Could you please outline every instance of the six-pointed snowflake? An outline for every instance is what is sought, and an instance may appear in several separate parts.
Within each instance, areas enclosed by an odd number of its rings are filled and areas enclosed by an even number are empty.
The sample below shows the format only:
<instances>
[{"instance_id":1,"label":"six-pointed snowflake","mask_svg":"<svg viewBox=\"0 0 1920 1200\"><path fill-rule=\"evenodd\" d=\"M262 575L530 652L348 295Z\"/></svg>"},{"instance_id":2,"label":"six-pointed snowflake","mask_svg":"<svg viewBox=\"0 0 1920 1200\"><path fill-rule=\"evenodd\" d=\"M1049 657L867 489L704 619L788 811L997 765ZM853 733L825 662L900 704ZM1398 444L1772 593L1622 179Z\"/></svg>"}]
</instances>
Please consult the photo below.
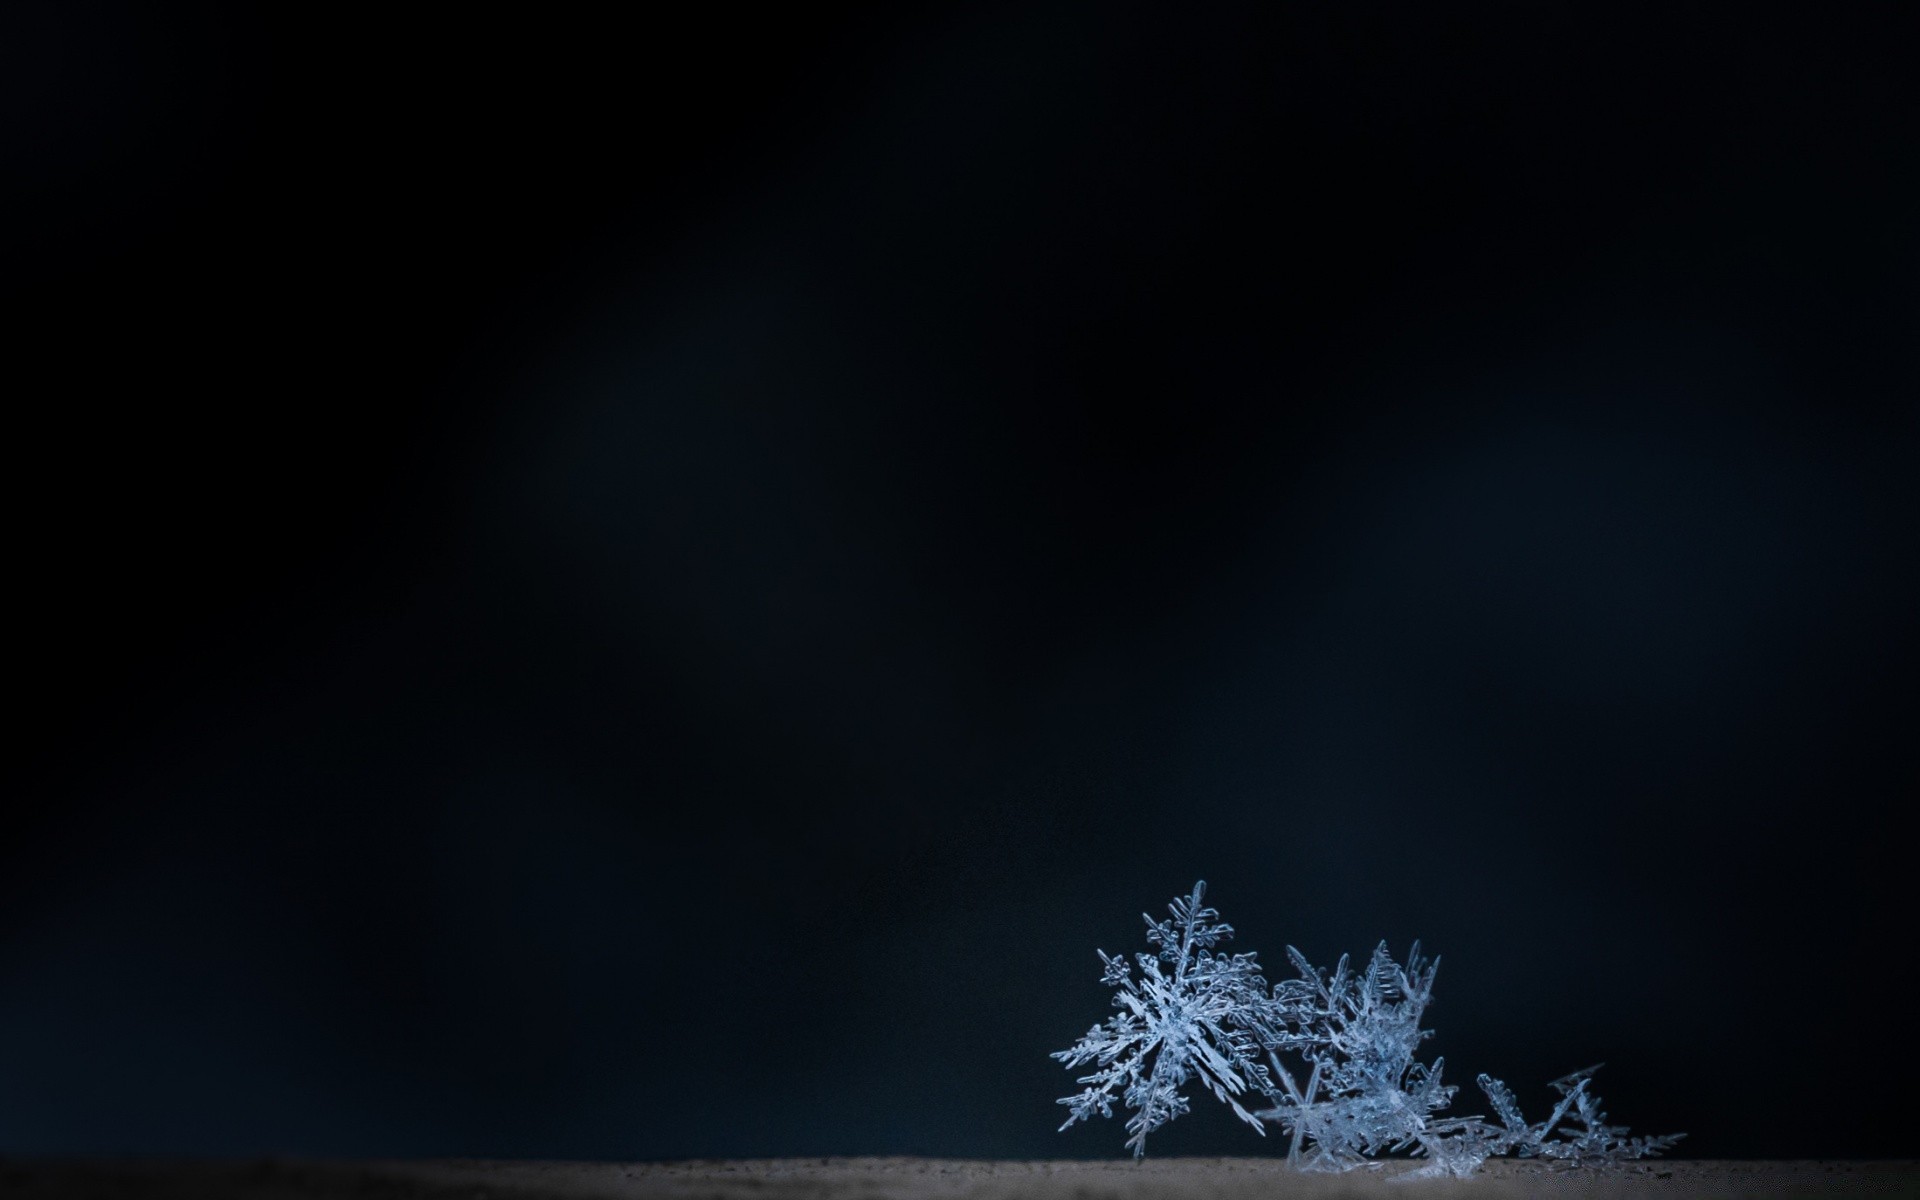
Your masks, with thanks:
<instances>
[{"instance_id":1,"label":"six-pointed snowflake","mask_svg":"<svg viewBox=\"0 0 1920 1200\"><path fill-rule=\"evenodd\" d=\"M1072 1111L1061 1130L1096 1114L1110 1117L1116 1096L1135 1113L1128 1121L1128 1148L1140 1157L1148 1134L1190 1109L1181 1088L1194 1077L1252 1127L1264 1134L1261 1121L1240 1103L1239 1097L1251 1090L1264 1094L1273 1086L1258 1056L1278 1030L1279 1016L1254 954L1217 955L1212 948L1233 935L1231 926L1217 922L1218 912L1202 905L1205 883L1200 881L1189 896L1171 902L1172 920L1158 921L1144 914L1148 939L1159 952L1137 954L1138 976L1123 958L1097 951L1104 966L1103 983L1117 987L1113 1003L1121 1012L1089 1030L1073 1048L1052 1054L1072 1069L1092 1062L1099 1069L1076 1080L1088 1086L1079 1094L1060 1099Z\"/></svg>"}]
</instances>

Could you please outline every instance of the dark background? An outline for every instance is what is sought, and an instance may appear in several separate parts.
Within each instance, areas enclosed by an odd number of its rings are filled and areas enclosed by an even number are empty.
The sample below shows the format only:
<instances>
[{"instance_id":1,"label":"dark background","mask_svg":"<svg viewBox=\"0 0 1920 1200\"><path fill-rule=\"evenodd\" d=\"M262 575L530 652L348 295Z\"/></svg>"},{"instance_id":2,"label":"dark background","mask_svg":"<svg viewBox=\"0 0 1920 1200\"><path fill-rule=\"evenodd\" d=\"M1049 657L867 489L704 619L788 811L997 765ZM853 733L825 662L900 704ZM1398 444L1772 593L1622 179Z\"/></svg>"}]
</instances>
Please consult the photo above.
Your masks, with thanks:
<instances>
[{"instance_id":1,"label":"dark background","mask_svg":"<svg viewBox=\"0 0 1920 1200\"><path fill-rule=\"evenodd\" d=\"M875 1153L1117 1157L1119 1122L1054 1134L1071 1076L1045 1057L1109 1012L1093 951L1143 949L1139 920L1197 879L1279 978L1289 941L1320 961L1418 937L1445 959L1431 1022L1456 1082L1490 1070L1540 1109L1547 1079L1597 1060L1613 1117L1705 1156L1913 1155L1913 852L1898 812L1915 797L1920 131L1903 6L1021 5L886 10L715 6L669 19L314 7L58 3L6 4L1 32L10 721L0 862L0 1151L673 1157ZM1277 1153L1201 1096L1154 1153Z\"/></svg>"}]
</instances>

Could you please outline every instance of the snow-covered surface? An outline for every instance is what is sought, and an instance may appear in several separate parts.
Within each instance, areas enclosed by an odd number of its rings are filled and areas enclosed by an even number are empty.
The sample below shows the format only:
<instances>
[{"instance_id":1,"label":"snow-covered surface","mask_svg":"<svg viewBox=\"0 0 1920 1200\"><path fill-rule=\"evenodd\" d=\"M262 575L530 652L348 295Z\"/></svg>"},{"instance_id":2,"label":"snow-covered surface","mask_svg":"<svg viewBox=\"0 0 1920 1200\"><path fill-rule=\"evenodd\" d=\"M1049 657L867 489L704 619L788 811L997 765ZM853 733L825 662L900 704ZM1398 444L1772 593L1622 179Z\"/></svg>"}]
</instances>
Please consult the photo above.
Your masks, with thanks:
<instances>
[{"instance_id":1,"label":"snow-covered surface","mask_svg":"<svg viewBox=\"0 0 1920 1200\"><path fill-rule=\"evenodd\" d=\"M1300 1173L1280 1158L1003 1162L901 1158L869 1158L635 1164L458 1160L407 1162L60 1162L0 1160L0 1194L11 1200L230 1200L514 1200L1288 1200L1294 1198L1451 1196L1480 1198L1563 1197L1777 1198L1823 1196L1920 1196L1920 1161L1654 1161L1575 1171L1536 1161L1493 1160L1471 1179L1394 1180L1417 1165L1404 1160L1346 1174Z\"/></svg>"}]
</instances>

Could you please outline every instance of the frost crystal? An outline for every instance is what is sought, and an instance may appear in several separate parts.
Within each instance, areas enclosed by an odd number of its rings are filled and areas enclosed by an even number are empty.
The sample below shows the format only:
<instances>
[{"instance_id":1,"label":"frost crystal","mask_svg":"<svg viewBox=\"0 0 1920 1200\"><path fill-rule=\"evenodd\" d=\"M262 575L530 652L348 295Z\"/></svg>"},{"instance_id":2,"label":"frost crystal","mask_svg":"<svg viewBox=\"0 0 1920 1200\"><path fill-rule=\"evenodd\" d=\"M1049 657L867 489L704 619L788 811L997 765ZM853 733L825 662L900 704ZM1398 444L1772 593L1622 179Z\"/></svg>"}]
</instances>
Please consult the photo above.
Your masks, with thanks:
<instances>
[{"instance_id":1,"label":"frost crystal","mask_svg":"<svg viewBox=\"0 0 1920 1200\"><path fill-rule=\"evenodd\" d=\"M1205 883L1200 881L1189 896L1171 902L1172 920L1158 921L1144 914L1148 941L1158 947L1158 954L1137 954L1138 978L1124 958L1097 951L1105 969L1101 982L1118 988L1113 1003L1121 1012L1089 1030L1073 1048L1051 1054L1071 1069L1093 1062L1099 1069L1076 1080L1087 1088L1060 1100L1072 1113L1060 1129L1094 1116L1110 1117L1116 1094L1134 1112L1127 1122L1129 1149L1142 1157L1147 1134L1190 1110L1181 1089L1193 1076L1263 1136L1262 1122L1237 1099L1250 1090L1270 1095L1272 1082L1256 1055L1277 1036L1280 1016L1254 954L1218 955L1211 948L1233 935L1231 926L1217 922L1218 911L1202 906Z\"/></svg>"},{"instance_id":2,"label":"frost crystal","mask_svg":"<svg viewBox=\"0 0 1920 1200\"><path fill-rule=\"evenodd\" d=\"M1412 1175L1470 1175L1491 1155L1534 1157L1576 1165L1612 1163L1661 1153L1684 1135L1630 1138L1625 1127L1608 1125L1590 1085L1594 1066L1552 1083L1561 1098L1546 1121L1530 1125L1506 1085L1484 1074L1477 1078L1500 1123L1477 1116L1441 1117L1457 1089L1442 1082L1443 1059L1427 1065L1417 1058L1438 961L1422 959L1417 942L1402 967L1382 942L1360 972L1343 956L1331 973L1322 973L1292 946L1287 951L1300 976L1269 989L1252 954L1218 957L1210 948L1232 933L1202 901L1204 884L1171 906L1173 921L1146 921L1159 955L1139 954L1140 980L1123 959L1099 952L1121 1013L1089 1031L1074 1048L1052 1055L1073 1068L1093 1061L1100 1069L1078 1080L1089 1087L1060 1101L1073 1112L1061 1129L1094 1115L1111 1116L1116 1090L1131 1109L1129 1149L1142 1156L1146 1134L1189 1110L1180 1088L1194 1075L1258 1132L1270 1120L1290 1135L1289 1159L1305 1170L1345 1171L1383 1154L1405 1152L1428 1161ZM1280 1052L1296 1053L1307 1066L1304 1085L1280 1062ZM1266 1096L1272 1107L1250 1114L1237 1098L1252 1091Z\"/></svg>"},{"instance_id":3,"label":"frost crystal","mask_svg":"<svg viewBox=\"0 0 1920 1200\"><path fill-rule=\"evenodd\" d=\"M1428 1066L1416 1060L1416 1049L1433 1031L1420 1029L1438 963L1422 959L1416 942L1404 968L1395 962L1383 941L1364 970L1355 974L1344 955L1330 976L1323 976L1292 946L1287 953L1302 975L1275 990L1287 1000L1293 1026L1289 1040L1312 1068L1303 1088L1275 1057L1275 1071L1286 1087L1278 1105L1259 1114L1291 1133L1290 1159L1309 1170L1347 1170L1383 1153L1407 1151L1430 1160L1419 1174L1470 1175L1492 1151L1479 1118L1440 1118L1457 1088L1442 1083L1443 1059Z\"/></svg>"},{"instance_id":4,"label":"frost crystal","mask_svg":"<svg viewBox=\"0 0 1920 1200\"><path fill-rule=\"evenodd\" d=\"M1290 1157L1305 1170L1348 1170L1381 1154L1405 1151L1428 1160L1414 1175L1470 1175L1493 1154L1545 1158L1576 1164L1601 1164L1649 1156L1670 1148L1682 1135L1628 1138L1624 1127L1608 1126L1589 1085L1595 1066L1553 1083L1562 1098L1548 1119L1535 1126L1525 1121L1509 1088L1484 1073L1477 1078L1501 1122L1495 1125L1478 1116L1440 1117L1457 1089L1441 1082L1443 1059L1426 1066L1415 1058L1419 1044L1432 1034L1420 1027L1439 962L1423 960L1416 942L1403 968L1381 943L1364 971L1352 973L1344 956L1330 975L1322 975L1293 947L1287 953L1301 975L1275 988L1290 1025L1285 1047L1297 1050L1312 1069L1303 1088L1274 1057L1274 1072L1285 1088L1275 1107L1257 1114L1291 1133Z\"/></svg>"},{"instance_id":5,"label":"frost crystal","mask_svg":"<svg viewBox=\"0 0 1920 1200\"><path fill-rule=\"evenodd\" d=\"M1628 1127L1607 1125L1596 1094L1589 1087L1593 1074L1604 1064L1597 1064L1556 1080L1551 1085L1562 1097L1549 1118L1536 1126L1526 1125L1509 1090L1499 1081L1483 1074L1477 1080L1494 1105L1511 1140L1511 1153L1524 1157L1539 1157L1577 1164L1614 1162L1651 1156L1671 1148L1684 1134L1628 1137Z\"/></svg>"}]
</instances>

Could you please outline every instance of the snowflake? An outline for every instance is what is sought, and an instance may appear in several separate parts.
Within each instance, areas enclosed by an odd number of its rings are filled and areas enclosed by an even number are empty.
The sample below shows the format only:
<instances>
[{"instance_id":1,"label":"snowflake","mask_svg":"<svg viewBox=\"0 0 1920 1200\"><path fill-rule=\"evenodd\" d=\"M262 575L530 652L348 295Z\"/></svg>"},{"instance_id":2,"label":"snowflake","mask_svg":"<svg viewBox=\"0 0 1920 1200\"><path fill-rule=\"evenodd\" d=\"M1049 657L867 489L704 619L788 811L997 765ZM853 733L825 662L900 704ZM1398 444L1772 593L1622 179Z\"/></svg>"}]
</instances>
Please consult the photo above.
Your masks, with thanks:
<instances>
[{"instance_id":1,"label":"snowflake","mask_svg":"<svg viewBox=\"0 0 1920 1200\"><path fill-rule=\"evenodd\" d=\"M1076 1080L1087 1088L1060 1100L1072 1113L1060 1129L1094 1116L1110 1117L1116 1097L1132 1110L1127 1146L1140 1158L1149 1133L1190 1110L1181 1088L1195 1077L1242 1120L1264 1135L1263 1123L1237 1099L1250 1091L1271 1094L1272 1082L1256 1055L1278 1038L1283 1017L1252 954L1219 955L1212 948L1233 935L1231 926L1217 922L1218 911L1202 906L1205 884L1200 881L1189 896L1170 903L1171 920L1157 921L1144 914L1148 941L1158 947L1158 954L1137 954L1138 977L1124 958L1097 951L1104 967L1102 983L1117 987L1113 1003L1121 1012L1089 1030L1073 1048L1051 1054L1071 1069L1093 1062L1099 1069Z\"/></svg>"}]
</instances>

